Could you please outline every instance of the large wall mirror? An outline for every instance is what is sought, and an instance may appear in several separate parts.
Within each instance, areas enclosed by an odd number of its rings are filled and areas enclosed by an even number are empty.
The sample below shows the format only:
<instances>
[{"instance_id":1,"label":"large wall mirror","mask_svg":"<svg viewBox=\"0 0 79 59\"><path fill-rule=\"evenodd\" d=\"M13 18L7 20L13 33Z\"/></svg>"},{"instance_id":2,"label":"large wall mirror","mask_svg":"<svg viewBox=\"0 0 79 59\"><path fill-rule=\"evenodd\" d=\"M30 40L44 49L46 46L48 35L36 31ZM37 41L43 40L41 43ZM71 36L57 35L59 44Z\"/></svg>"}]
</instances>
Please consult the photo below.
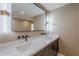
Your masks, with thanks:
<instances>
[{"instance_id":1,"label":"large wall mirror","mask_svg":"<svg viewBox=\"0 0 79 59\"><path fill-rule=\"evenodd\" d=\"M46 16L44 11L43 10L32 3L13 3L12 6L12 31L45 31L46 27Z\"/></svg>"}]
</instances>

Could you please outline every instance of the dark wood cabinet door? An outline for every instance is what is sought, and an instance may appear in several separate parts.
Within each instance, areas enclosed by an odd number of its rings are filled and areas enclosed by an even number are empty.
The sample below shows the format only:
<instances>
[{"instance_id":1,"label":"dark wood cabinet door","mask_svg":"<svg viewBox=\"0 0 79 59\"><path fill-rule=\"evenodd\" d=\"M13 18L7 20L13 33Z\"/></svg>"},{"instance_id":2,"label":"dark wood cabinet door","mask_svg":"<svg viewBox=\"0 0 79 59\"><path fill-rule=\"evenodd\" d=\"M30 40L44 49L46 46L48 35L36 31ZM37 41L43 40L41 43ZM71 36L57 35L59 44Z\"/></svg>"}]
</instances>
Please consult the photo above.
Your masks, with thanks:
<instances>
[{"instance_id":1,"label":"dark wood cabinet door","mask_svg":"<svg viewBox=\"0 0 79 59\"><path fill-rule=\"evenodd\" d=\"M43 49L34 55L35 56L56 56L59 51L59 41L58 43L59 39L58 39L56 40Z\"/></svg>"},{"instance_id":2,"label":"dark wood cabinet door","mask_svg":"<svg viewBox=\"0 0 79 59\"><path fill-rule=\"evenodd\" d=\"M46 47L40 51L33 56L48 56L48 48Z\"/></svg>"},{"instance_id":3,"label":"dark wood cabinet door","mask_svg":"<svg viewBox=\"0 0 79 59\"><path fill-rule=\"evenodd\" d=\"M54 50L53 52L52 46L49 46L48 49L48 56L53 56Z\"/></svg>"}]
</instances>

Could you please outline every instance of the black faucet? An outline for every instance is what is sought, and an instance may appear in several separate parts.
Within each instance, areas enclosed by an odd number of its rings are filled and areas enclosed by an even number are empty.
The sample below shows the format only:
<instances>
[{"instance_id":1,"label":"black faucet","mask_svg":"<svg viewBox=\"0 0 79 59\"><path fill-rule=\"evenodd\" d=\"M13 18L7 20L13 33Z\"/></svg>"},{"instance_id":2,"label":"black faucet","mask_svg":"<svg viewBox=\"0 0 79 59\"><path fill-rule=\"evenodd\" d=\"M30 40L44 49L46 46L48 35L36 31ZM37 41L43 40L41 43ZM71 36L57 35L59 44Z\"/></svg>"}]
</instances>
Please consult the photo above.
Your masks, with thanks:
<instances>
[{"instance_id":1,"label":"black faucet","mask_svg":"<svg viewBox=\"0 0 79 59\"><path fill-rule=\"evenodd\" d=\"M27 39L28 35L25 35L25 39L27 43Z\"/></svg>"},{"instance_id":2,"label":"black faucet","mask_svg":"<svg viewBox=\"0 0 79 59\"><path fill-rule=\"evenodd\" d=\"M23 34L22 39L23 37L26 41L27 43L27 37L30 37L27 35L24 36Z\"/></svg>"},{"instance_id":3,"label":"black faucet","mask_svg":"<svg viewBox=\"0 0 79 59\"><path fill-rule=\"evenodd\" d=\"M22 37L20 36L17 37L17 39L24 38L26 41L27 43L27 38L30 36L26 35L24 36L23 34Z\"/></svg>"}]
</instances>

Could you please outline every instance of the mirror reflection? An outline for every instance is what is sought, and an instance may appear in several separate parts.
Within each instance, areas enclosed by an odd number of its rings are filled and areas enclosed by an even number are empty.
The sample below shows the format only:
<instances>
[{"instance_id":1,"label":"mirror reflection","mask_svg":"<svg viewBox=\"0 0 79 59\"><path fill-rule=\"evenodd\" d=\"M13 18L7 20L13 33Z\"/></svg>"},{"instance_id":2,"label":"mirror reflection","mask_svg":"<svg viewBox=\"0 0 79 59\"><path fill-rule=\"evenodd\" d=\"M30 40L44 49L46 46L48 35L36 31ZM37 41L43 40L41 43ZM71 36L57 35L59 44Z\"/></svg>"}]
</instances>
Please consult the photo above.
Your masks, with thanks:
<instances>
[{"instance_id":1,"label":"mirror reflection","mask_svg":"<svg viewBox=\"0 0 79 59\"><path fill-rule=\"evenodd\" d=\"M12 6L12 31L45 31L46 27L45 24L46 26L46 16L44 11L43 10L32 3L13 3Z\"/></svg>"}]
</instances>

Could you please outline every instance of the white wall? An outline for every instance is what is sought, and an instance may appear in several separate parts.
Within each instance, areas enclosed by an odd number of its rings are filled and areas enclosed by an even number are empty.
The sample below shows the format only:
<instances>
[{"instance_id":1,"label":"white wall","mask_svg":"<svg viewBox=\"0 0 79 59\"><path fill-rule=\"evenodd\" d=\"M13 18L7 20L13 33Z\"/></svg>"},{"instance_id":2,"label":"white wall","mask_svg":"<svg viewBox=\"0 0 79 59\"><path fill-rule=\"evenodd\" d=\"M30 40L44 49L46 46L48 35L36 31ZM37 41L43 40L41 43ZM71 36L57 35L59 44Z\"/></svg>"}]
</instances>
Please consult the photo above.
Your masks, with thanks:
<instances>
[{"instance_id":1,"label":"white wall","mask_svg":"<svg viewBox=\"0 0 79 59\"><path fill-rule=\"evenodd\" d=\"M51 32L54 33L60 33L60 39L61 37L60 42L60 52L66 55L79 55L79 4L69 4L69 5L59 8L53 11L49 12L48 17L49 15L49 31L51 27Z\"/></svg>"}]
</instances>

